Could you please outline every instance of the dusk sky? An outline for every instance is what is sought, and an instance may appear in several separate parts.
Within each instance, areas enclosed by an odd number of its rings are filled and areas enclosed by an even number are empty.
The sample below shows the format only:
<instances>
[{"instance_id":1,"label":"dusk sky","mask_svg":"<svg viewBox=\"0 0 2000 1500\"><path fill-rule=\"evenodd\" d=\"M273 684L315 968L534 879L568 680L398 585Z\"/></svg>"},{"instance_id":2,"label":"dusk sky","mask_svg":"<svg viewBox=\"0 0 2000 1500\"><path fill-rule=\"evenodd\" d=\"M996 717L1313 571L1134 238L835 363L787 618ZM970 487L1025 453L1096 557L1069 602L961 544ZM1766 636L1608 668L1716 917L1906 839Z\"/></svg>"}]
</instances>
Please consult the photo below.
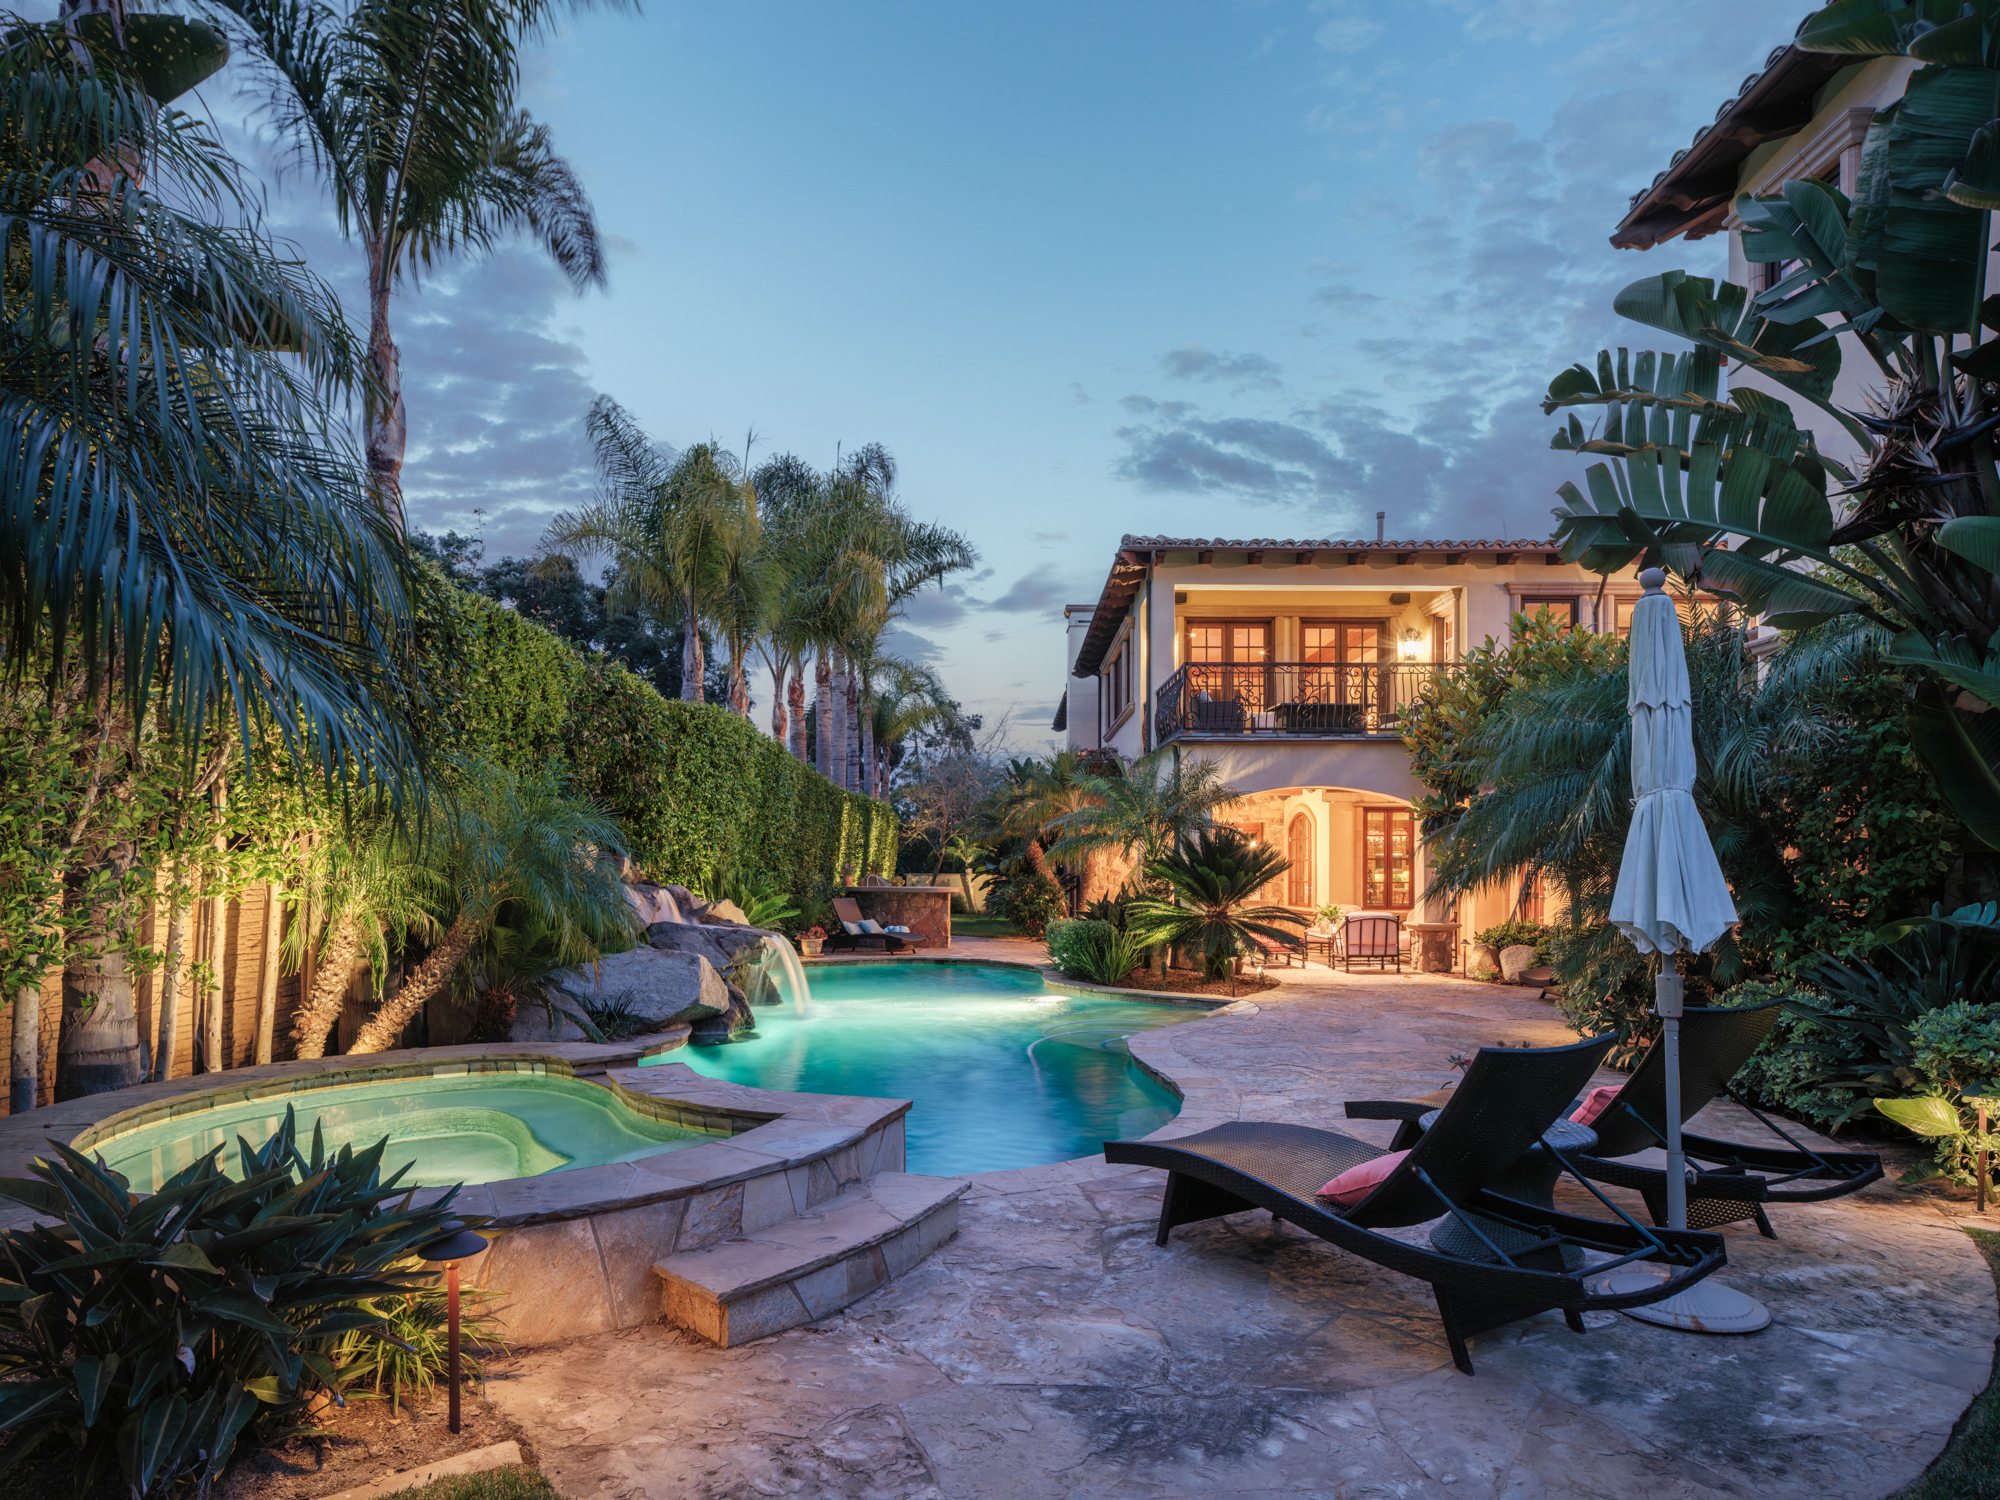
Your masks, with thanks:
<instances>
[{"instance_id":1,"label":"dusk sky","mask_svg":"<svg viewBox=\"0 0 2000 1500\"><path fill-rule=\"evenodd\" d=\"M1553 488L1575 465L1545 449L1553 423L1534 404L1553 372L1607 343L1652 341L1608 312L1624 282L1678 266L1713 275L1721 239L1634 255L1606 244L1625 203L1793 29L1806 8L1749 0L1559 5L1550 0L1404 0L1400 3L647 4L642 13L588 15L532 60L526 102L584 177L612 251L611 288L579 297L527 246L440 276L398 302L412 435L405 489L416 525L483 529L489 558L532 551L547 515L591 493L581 418L596 392L612 394L663 442L759 440L752 461L787 449L824 468L840 446L881 441L897 456L907 507L968 534L982 566L912 608L898 646L935 664L969 709L1012 716L1017 745L1042 744L1062 679L1062 604L1094 600L1121 533L1368 537L1383 509L1391 537L1545 536ZM292 193L273 215L347 295L360 262L310 196ZM230 115L231 68L201 92L217 115Z\"/></svg>"}]
</instances>

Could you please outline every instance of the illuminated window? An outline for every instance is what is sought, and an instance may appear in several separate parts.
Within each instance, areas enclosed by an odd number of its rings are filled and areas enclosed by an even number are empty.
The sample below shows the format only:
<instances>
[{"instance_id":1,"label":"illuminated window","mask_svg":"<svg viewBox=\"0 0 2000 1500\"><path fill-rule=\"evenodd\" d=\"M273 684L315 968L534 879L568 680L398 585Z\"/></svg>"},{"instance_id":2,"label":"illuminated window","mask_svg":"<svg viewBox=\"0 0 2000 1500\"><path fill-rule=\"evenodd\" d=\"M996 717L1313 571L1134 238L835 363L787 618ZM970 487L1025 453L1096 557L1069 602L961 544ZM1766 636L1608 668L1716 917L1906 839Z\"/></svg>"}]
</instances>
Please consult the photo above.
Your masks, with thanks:
<instances>
[{"instance_id":1,"label":"illuminated window","mask_svg":"<svg viewBox=\"0 0 2000 1500\"><path fill-rule=\"evenodd\" d=\"M1286 854L1291 863L1286 878L1285 904L1298 910L1309 910L1314 906L1313 893L1314 840L1312 819L1305 812L1295 814L1289 826Z\"/></svg>"},{"instance_id":2,"label":"illuminated window","mask_svg":"<svg viewBox=\"0 0 2000 1500\"><path fill-rule=\"evenodd\" d=\"M1407 808L1367 808L1362 811L1363 904L1370 909L1406 911L1415 905L1414 886L1416 841L1413 816Z\"/></svg>"},{"instance_id":3,"label":"illuminated window","mask_svg":"<svg viewBox=\"0 0 2000 1500\"><path fill-rule=\"evenodd\" d=\"M1302 624L1302 659L1309 663L1371 664L1386 660L1389 637L1386 623L1378 621L1356 622L1308 622Z\"/></svg>"},{"instance_id":4,"label":"illuminated window","mask_svg":"<svg viewBox=\"0 0 2000 1500\"><path fill-rule=\"evenodd\" d=\"M1518 612L1531 616L1543 614L1563 628L1574 628L1578 620L1578 599L1574 596L1552 597L1523 596L1518 603Z\"/></svg>"}]
</instances>

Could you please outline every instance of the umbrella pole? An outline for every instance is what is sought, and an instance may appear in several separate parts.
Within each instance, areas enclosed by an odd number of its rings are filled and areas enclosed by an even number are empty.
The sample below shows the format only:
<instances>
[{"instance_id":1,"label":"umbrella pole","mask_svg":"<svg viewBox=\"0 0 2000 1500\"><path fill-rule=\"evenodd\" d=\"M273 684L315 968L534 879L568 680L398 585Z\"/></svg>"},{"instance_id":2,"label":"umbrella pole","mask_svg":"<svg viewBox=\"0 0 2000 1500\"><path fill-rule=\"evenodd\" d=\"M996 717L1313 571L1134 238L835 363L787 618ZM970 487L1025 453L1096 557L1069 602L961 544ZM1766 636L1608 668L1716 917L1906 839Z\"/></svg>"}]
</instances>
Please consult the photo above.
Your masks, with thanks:
<instances>
[{"instance_id":1,"label":"umbrella pole","mask_svg":"<svg viewBox=\"0 0 2000 1500\"><path fill-rule=\"evenodd\" d=\"M1684 1008L1684 983L1673 967L1673 954L1662 953L1662 966L1655 980L1656 1014L1661 1018L1667 1152L1667 1228L1687 1230L1687 1176L1682 1137L1679 1039L1679 1024ZM1661 1301L1623 1310L1632 1319L1675 1329L1713 1333L1750 1333L1770 1325L1770 1311L1753 1298L1709 1279ZM1607 1278L1600 1284L1605 1291L1622 1292L1638 1289L1650 1279L1650 1273L1637 1269Z\"/></svg>"},{"instance_id":2,"label":"umbrella pole","mask_svg":"<svg viewBox=\"0 0 2000 1500\"><path fill-rule=\"evenodd\" d=\"M1668 1226L1675 1229L1687 1229L1686 1174L1682 1142L1679 1026L1685 1000L1682 979L1672 968L1672 955L1662 955L1662 966L1656 978L1656 1012L1661 1019L1666 1107Z\"/></svg>"}]
</instances>

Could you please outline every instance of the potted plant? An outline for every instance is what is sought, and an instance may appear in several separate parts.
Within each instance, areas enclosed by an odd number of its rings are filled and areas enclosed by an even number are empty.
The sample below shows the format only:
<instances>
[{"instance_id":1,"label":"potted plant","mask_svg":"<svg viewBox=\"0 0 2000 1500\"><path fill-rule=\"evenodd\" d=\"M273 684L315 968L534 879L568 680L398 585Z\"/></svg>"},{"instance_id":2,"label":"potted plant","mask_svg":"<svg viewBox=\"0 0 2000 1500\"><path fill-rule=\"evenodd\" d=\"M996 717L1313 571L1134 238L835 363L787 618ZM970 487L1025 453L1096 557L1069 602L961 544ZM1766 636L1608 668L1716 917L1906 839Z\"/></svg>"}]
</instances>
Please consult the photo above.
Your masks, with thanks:
<instances>
[{"instance_id":1,"label":"potted plant","mask_svg":"<svg viewBox=\"0 0 2000 1500\"><path fill-rule=\"evenodd\" d=\"M816 925L799 936L799 943L805 956L820 956L827 935L821 927Z\"/></svg>"}]
</instances>

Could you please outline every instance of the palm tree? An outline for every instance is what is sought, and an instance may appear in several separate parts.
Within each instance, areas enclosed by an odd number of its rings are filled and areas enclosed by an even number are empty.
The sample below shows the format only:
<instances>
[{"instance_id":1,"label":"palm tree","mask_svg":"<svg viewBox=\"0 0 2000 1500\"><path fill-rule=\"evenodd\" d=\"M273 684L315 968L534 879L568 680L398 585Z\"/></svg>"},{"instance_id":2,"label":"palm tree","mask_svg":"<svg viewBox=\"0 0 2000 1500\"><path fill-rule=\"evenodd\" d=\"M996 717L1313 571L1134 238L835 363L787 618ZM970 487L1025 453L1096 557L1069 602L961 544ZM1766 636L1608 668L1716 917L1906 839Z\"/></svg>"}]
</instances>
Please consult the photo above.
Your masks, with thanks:
<instances>
[{"instance_id":1,"label":"palm tree","mask_svg":"<svg viewBox=\"0 0 2000 1500\"><path fill-rule=\"evenodd\" d=\"M1050 824L1061 837L1049 851L1058 860L1105 850L1131 856L1143 867L1160 861L1209 823L1214 808L1237 798L1236 790L1224 781L1217 763L1204 758L1177 759L1171 750L1162 749L1131 762L1121 775L1089 774L1084 779L1090 795Z\"/></svg>"},{"instance_id":2,"label":"palm tree","mask_svg":"<svg viewBox=\"0 0 2000 1500\"><path fill-rule=\"evenodd\" d=\"M297 917L288 926L285 938L287 968L304 973L310 956L311 983L294 1014L292 1032L295 1057L321 1058L351 987L364 970L372 970L379 986L388 976L394 952L411 938L426 939L438 931L432 908L440 899L437 875L417 854L412 822L378 805L352 814L341 835L319 838L310 848L290 894Z\"/></svg>"},{"instance_id":3,"label":"palm tree","mask_svg":"<svg viewBox=\"0 0 2000 1500\"><path fill-rule=\"evenodd\" d=\"M588 197L568 164L554 152L546 129L516 107L520 44L545 32L556 8L542 0L363 0L343 12L311 0L213 0L257 58L269 116L281 138L325 183L343 232L360 240L367 261L369 321L366 453L375 492L386 513L401 518L400 472L408 435L399 356L390 325L390 299L399 286L458 254L488 249L509 233L528 231L576 288L605 283L605 266ZM583 10L589 0L567 0L566 11Z\"/></svg>"},{"instance_id":4,"label":"palm tree","mask_svg":"<svg viewBox=\"0 0 2000 1500\"><path fill-rule=\"evenodd\" d=\"M0 219L9 225L0 330L0 423L9 460L0 476L0 648L13 672L35 671L58 694L79 677L90 685L95 736L136 772L145 745L197 765L220 723L249 749L273 735L294 776L374 776L400 791L421 771L400 706L411 614L407 562L344 447L328 403L352 387L360 361L332 295L262 235L235 165L199 122L161 109L117 48L90 46L80 60L63 31L21 26L9 34L0 82L9 126L0 144ZM132 840L80 828L64 842L66 899L52 916L69 936L56 1095L64 1099L139 1082L140 1047L125 949L139 870ZM123 772L102 782L96 821L130 822L132 782Z\"/></svg>"},{"instance_id":5,"label":"palm tree","mask_svg":"<svg viewBox=\"0 0 2000 1500\"><path fill-rule=\"evenodd\" d=\"M1168 887L1177 901L1148 896L1136 897L1126 905L1126 930L1147 945L1194 947L1202 954L1205 972L1216 978L1233 969L1229 960L1250 949L1257 938L1284 944L1296 943L1299 934L1279 924L1302 928L1306 918L1284 907L1254 903L1261 889L1289 870L1291 862L1271 847L1253 842L1234 828L1206 827L1171 854L1146 865L1147 875Z\"/></svg>"},{"instance_id":6,"label":"palm tree","mask_svg":"<svg viewBox=\"0 0 2000 1500\"><path fill-rule=\"evenodd\" d=\"M1025 862L1040 879L1055 880L1046 856L1056 841L1053 833L1070 819L1095 806L1102 796L1081 752L1065 749L1045 761L1032 758L1015 759L1009 763L1006 787L993 804L991 832L1000 837L1023 838Z\"/></svg>"},{"instance_id":7,"label":"palm tree","mask_svg":"<svg viewBox=\"0 0 2000 1500\"><path fill-rule=\"evenodd\" d=\"M746 632L767 612L771 590L767 565L755 559L762 536L755 495L732 456L705 442L672 459L652 443L614 400L600 396L586 418L602 483L599 501L587 507L558 515L546 530L543 547L574 557L609 553L618 565L607 608L643 608L663 619L679 618L684 627L681 694L684 701L704 701L702 623L721 620L727 630ZM734 684L748 649L748 638L741 633L732 649Z\"/></svg>"},{"instance_id":8,"label":"palm tree","mask_svg":"<svg viewBox=\"0 0 2000 1500\"><path fill-rule=\"evenodd\" d=\"M505 903L518 902L539 921L542 939L566 965L596 960L595 934L634 929L634 917L619 876L618 854L624 841L616 822L592 802L569 797L557 773L518 778L495 765L467 766L464 788L433 811L431 834L421 857L434 871L433 889L450 895L448 924L429 954L357 1033L353 1053L386 1050L429 999L445 992L455 972L490 930Z\"/></svg>"}]
</instances>

